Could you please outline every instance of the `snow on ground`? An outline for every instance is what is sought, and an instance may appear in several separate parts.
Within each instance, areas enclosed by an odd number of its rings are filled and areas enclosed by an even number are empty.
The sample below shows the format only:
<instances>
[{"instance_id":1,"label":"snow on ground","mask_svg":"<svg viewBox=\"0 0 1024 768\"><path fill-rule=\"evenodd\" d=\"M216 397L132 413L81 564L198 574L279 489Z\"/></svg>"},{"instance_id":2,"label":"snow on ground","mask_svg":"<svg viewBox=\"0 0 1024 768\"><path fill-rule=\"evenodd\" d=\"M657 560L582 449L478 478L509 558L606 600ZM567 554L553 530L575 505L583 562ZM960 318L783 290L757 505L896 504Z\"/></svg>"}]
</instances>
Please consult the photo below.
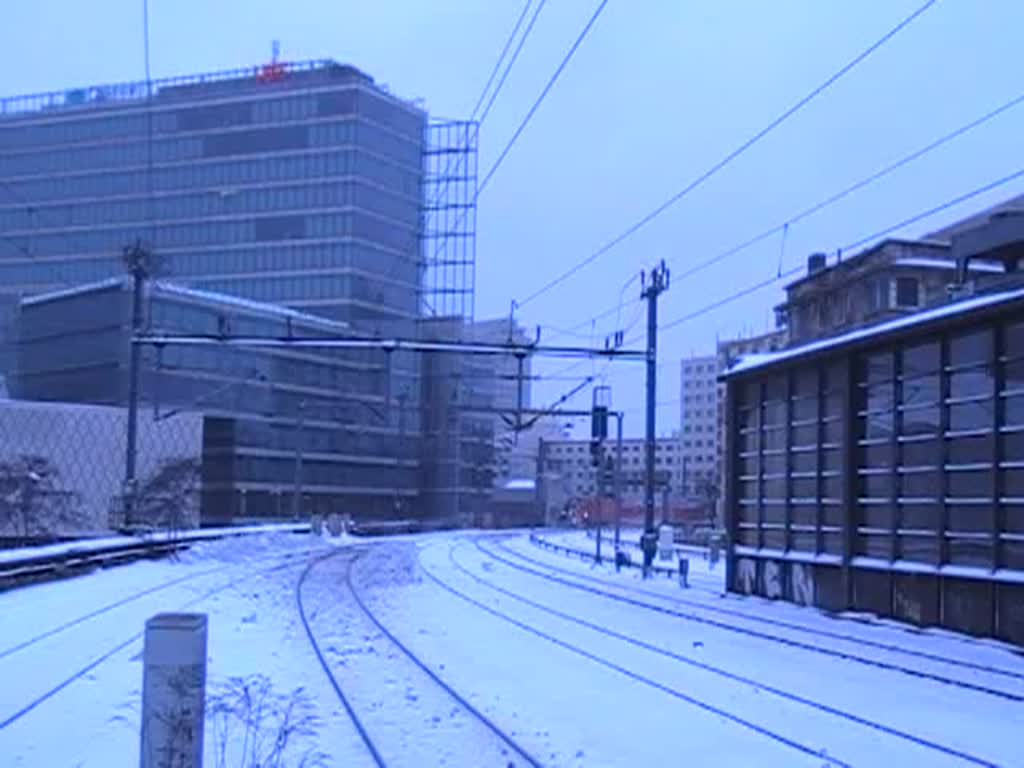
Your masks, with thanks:
<instances>
[{"instance_id":1,"label":"snow on ground","mask_svg":"<svg viewBox=\"0 0 1024 768\"><path fill-rule=\"evenodd\" d=\"M331 550L307 535L268 534L198 544L178 561L142 562L73 579L24 588L0 595L0 681L0 763L6 766L123 766L138 765L141 636L145 618L164 610L196 610L209 613L209 678L211 691L231 677L266 676L281 695L305 684L316 702L324 702L318 713L323 722L317 746L326 747L345 761L329 764L364 766L354 732L346 720L337 721L331 693L307 644L296 611L294 593L297 577L309 560ZM67 621L143 590L175 580L179 581L3 657L4 652ZM106 660L9 725L1 725L30 703L119 646Z\"/></svg>"},{"instance_id":2,"label":"snow on ground","mask_svg":"<svg viewBox=\"0 0 1024 768\"><path fill-rule=\"evenodd\" d=\"M747 611L759 617L769 616L775 621L790 622L828 632L839 632L878 642L903 646L927 653L936 652L966 661L998 666L1008 658L1013 665L1019 662L1007 653L1021 650L997 640L976 638L940 628L922 628L869 614L855 613L826 614L813 607L803 607L787 602L725 592L724 583L725 574L724 561L712 566L701 554L688 555L690 563L690 589L682 592L675 581L660 575L644 582L639 569L624 569L610 583L626 584L659 595L691 600L709 599L705 593L713 595L711 603L730 611ZM508 543L513 549L556 566L592 574L594 568L591 562L577 560L536 547L524 537ZM544 541L590 553L594 551L595 543L584 531L545 531L541 535ZM610 560L603 570L612 570L612 564Z\"/></svg>"},{"instance_id":3,"label":"snow on ground","mask_svg":"<svg viewBox=\"0 0 1024 768\"><path fill-rule=\"evenodd\" d=\"M413 536L323 542L304 535L272 534L198 544L177 561L146 562L0 594L0 764L16 766L137 765L141 640L131 640L147 616L161 610L202 610L210 615L209 681L212 700L228 678L265 681L281 696L301 687L318 725L291 743L291 757L316 748L331 766L370 766L370 757L306 638L295 603L295 583L312 560L302 591L307 616L330 668L389 765L524 766L524 761L421 671L364 615L345 584L350 566L354 587L378 620L431 669L543 765L582 767L650 763L782 766L869 765L1023 765L1024 703L829 654L818 647L1024 696L1024 658L995 645L946 634L912 633L895 626L831 619L811 609L720 593L721 571L694 557L690 572L710 586L685 590L666 577L641 582L635 569L621 572L540 549L523 534L508 536L447 533ZM2 725L29 702L122 643L122 649L9 725ZM18 646L65 623L123 600L121 604L18 650ZM582 586L683 614L660 613L586 590ZM581 544L578 532L552 535ZM207 726L207 748L216 739Z\"/></svg>"},{"instance_id":4,"label":"snow on ground","mask_svg":"<svg viewBox=\"0 0 1024 768\"><path fill-rule=\"evenodd\" d=\"M722 629L616 603L605 598L551 582L489 558L475 547L463 545L456 550L455 559L476 575L541 604L631 636L721 671L710 673L646 652L627 664L633 670L652 669L651 676L702 698L733 697L729 710L748 713L751 720L796 739L802 738L827 749L829 754L852 763L927 765L962 764L900 739L755 687L728 681L720 672L727 672L866 719L1003 764L1019 764L1022 754L1010 734L1024 727L1024 709L1021 704L884 669L835 658ZM633 650L614 651L623 642L600 637L590 630L566 627L559 636L571 631L584 635L588 648L608 647L611 658L629 658ZM981 644L977 654L1019 674L1024 673L1024 659ZM589 566L544 553L521 539L511 547L560 567L568 564L586 574ZM889 630L831 621L832 630L847 629L866 638L892 640L884 635ZM555 627L566 622L521 605L519 611ZM651 580L644 589L667 594L682 592L677 585ZM1024 680L997 680L1009 691L1024 693ZM871 659L899 656L872 648L857 651ZM597 570L610 584L620 580L635 584L635 579ZM898 659L912 668L935 666L917 659ZM932 638L934 652L948 651L946 640ZM762 613L774 619L775 604L761 604ZM819 616L814 611L797 611L809 618ZM953 648L963 653L964 643L955 643Z\"/></svg>"},{"instance_id":5,"label":"snow on ground","mask_svg":"<svg viewBox=\"0 0 1024 768\"><path fill-rule=\"evenodd\" d=\"M463 766L505 766L516 759L509 746L476 721L475 715L464 708L392 643L363 612L349 592L338 587L345 584L348 570L353 566L355 586L361 594L398 591L407 596L407 589L417 581L415 545L408 543L381 544L367 560L340 557L325 561L314 569L308 582L310 593L320 597L309 601L316 613L310 621L326 658L386 764L414 768L428 764ZM409 635L407 620L394 622L394 634ZM444 661L437 672L444 676Z\"/></svg>"}]
</instances>

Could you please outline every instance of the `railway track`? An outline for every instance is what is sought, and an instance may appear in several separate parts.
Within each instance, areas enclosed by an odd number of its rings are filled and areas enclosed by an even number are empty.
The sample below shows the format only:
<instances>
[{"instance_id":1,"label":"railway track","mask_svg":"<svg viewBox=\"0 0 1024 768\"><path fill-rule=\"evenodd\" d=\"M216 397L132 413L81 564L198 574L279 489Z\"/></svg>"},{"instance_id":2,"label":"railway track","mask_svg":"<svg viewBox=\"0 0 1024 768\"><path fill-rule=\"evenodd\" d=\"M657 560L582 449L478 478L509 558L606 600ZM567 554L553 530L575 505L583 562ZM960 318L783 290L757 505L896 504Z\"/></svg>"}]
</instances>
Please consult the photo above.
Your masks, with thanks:
<instances>
[{"instance_id":1,"label":"railway track","mask_svg":"<svg viewBox=\"0 0 1024 768\"><path fill-rule=\"evenodd\" d=\"M789 749L820 761L818 765L836 768L852 768L852 763L832 755L823 754L819 748L788 736L701 698L637 672L620 663L540 629L528 622L518 619L475 598L440 578L421 563L419 568L426 578L444 591L490 615L506 623L606 669L610 670L633 682L646 686L755 733Z\"/></svg>"},{"instance_id":2,"label":"railway track","mask_svg":"<svg viewBox=\"0 0 1024 768\"><path fill-rule=\"evenodd\" d=\"M405 659L407 671L413 673L405 678L405 695L381 699L379 690L354 697L351 689L347 693L312 626L303 601L302 586L313 569L323 561L312 562L303 573L296 590L296 597L307 637L332 687L360 735L367 750L379 768L394 764L420 765L444 757L450 763L457 761L459 757L444 756L444 750L452 748L465 750L469 741L473 752L470 764L505 768L538 767L542 764L511 736L438 675L436 671L399 639L380 619L354 581L353 569L365 554L360 551L346 562L343 579L348 594L367 624L398 653L391 655L374 650L364 655L359 677L371 680L393 680L401 674L394 661L399 658ZM386 721L414 721L417 715L444 711L452 718L452 703L461 714L460 726L448 736L429 730L417 732L416 744L407 746L394 739L385 740L370 734L375 730L384 731ZM360 699L371 700L372 706L357 707ZM473 739L467 731L467 726L482 738ZM437 723L436 714L427 721ZM383 665L379 671L370 667Z\"/></svg>"},{"instance_id":3,"label":"railway track","mask_svg":"<svg viewBox=\"0 0 1024 768\"><path fill-rule=\"evenodd\" d=\"M745 620L836 640L854 643L884 651L891 652L1009 678L1024 682L1024 672L974 662L919 650L893 643L886 643L831 630L807 626L769 617L738 609L732 609L678 597L670 597L661 592L624 584L611 584L608 580L595 577L539 561L501 544L499 549L525 561L592 582L612 586L622 591L651 597L674 604L700 608L716 613L737 617ZM723 594L722 589L713 590L718 597ZM538 541L531 537L532 543Z\"/></svg>"},{"instance_id":4,"label":"railway track","mask_svg":"<svg viewBox=\"0 0 1024 768\"><path fill-rule=\"evenodd\" d=\"M455 545L450 545L448 551L449 562L460 573L488 589L546 614L674 662L710 673L720 678L749 687L783 701L799 705L843 721L847 727L860 726L924 749L927 754L938 754L953 758L966 764L981 766L994 766L999 765L990 760L857 714L728 670L719 665L707 663L650 643L631 635L617 631L534 600L497 584L462 564L455 555Z\"/></svg>"},{"instance_id":5,"label":"railway track","mask_svg":"<svg viewBox=\"0 0 1024 768\"><path fill-rule=\"evenodd\" d=\"M63 678L41 694L32 698L14 711L5 715L0 714L0 732L16 723L40 706L123 650L143 638L144 630L133 634ZM184 611L257 575L265 574L301 565L291 561L295 556L290 552L288 561L268 567L249 570L201 594L178 607L178 611Z\"/></svg>"},{"instance_id":6,"label":"railway track","mask_svg":"<svg viewBox=\"0 0 1024 768\"><path fill-rule=\"evenodd\" d=\"M31 647L40 642L100 616L113 610L169 588L177 585L226 570L231 565L223 565L163 582L153 586L130 594L115 601L111 602L71 620L67 621L4 649L0 650L0 660Z\"/></svg>"},{"instance_id":7,"label":"railway track","mask_svg":"<svg viewBox=\"0 0 1024 768\"><path fill-rule=\"evenodd\" d=\"M612 583L607 580L563 568L531 558L501 544L497 545L500 550L524 562L516 562L489 549L477 540L476 545L484 554L510 567L571 588L662 614L775 643L953 686L1016 702L1024 702L1024 693L991 683L981 684L965 678L981 673L990 675L1004 681L1016 682L1022 680L1021 674L1011 670L974 663L832 632L761 617L753 617L746 613L704 603L659 595L650 591ZM815 636L845 642L863 649L867 648L947 666L965 673L965 677L960 678L899 663L866 656L858 652L829 647L811 642ZM638 592L668 605L656 604L629 596ZM805 639L777 633L780 628L801 636ZM741 625L736 621L764 625L764 629ZM684 605L689 611L679 610Z\"/></svg>"}]
</instances>

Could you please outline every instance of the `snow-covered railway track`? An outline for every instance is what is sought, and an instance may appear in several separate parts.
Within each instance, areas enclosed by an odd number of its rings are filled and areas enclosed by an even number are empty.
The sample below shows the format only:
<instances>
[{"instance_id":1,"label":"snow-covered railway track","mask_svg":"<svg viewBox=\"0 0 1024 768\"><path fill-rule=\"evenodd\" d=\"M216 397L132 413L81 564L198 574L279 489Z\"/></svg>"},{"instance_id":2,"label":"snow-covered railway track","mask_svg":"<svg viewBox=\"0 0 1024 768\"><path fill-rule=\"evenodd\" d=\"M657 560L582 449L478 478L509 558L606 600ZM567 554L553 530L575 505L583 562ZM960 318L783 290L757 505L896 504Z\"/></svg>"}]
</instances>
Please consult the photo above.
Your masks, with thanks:
<instances>
[{"instance_id":1,"label":"snow-covered railway track","mask_svg":"<svg viewBox=\"0 0 1024 768\"><path fill-rule=\"evenodd\" d=\"M129 594L117 600L105 604L93 610L66 621L8 647L0 650L0 660L19 652L30 648L38 643L105 614L120 607L124 606L148 596L195 579L221 572L227 569L230 565L222 565L217 567L181 576Z\"/></svg>"},{"instance_id":2,"label":"snow-covered railway track","mask_svg":"<svg viewBox=\"0 0 1024 768\"><path fill-rule=\"evenodd\" d=\"M750 688L777 699L784 704L791 704L819 716L823 714L843 722L843 727L854 731L865 729L861 738L866 742L881 735L904 742L909 747L922 749L920 753L908 755L918 759L937 754L968 764L982 766L998 766L997 762L970 753L966 751L850 711L729 670L725 668L644 640L529 598L515 590L506 588L463 564L456 555L456 544L448 547L448 560L455 570L490 591L508 597L517 602L548 615L656 656L710 674L739 686L738 690L745 692ZM623 667L624 673L632 668L628 663L622 664L603 655L593 660L608 666ZM578 652L591 656L596 654L576 648ZM439 583L435 577L428 573L428 577ZM505 614L505 620L516 622ZM502 612L484 608L496 614ZM657 686L664 689L664 683Z\"/></svg>"},{"instance_id":3,"label":"snow-covered railway track","mask_svg":"<svg viewBox=\"0 0 1024 768\"><path fill-rule=\"evenodd\" d=\"M822 753L820 749L810 744L782 733L706 700L631 669L623 664L539 628L532 623L521 620L470 595L435 574L421 562L421 571L430 581L444 591L491 616L601 667L617 673L630 681L646 686L777 743L782 746L816 760L818 765L834 768L851 768L852 763L832 755Z\"/></svg>"},{"instance_id":4,"label":"snow-covered railway track","mask_svg":"<svg viewBox=\"0 0 1024 768\"><path fill-rule=\"evenodd\" d=\"M302 601L301 582L297 594L306 632L324 671L377 765L417 765L443 763L515 768L542 765L523 746L449 684L381 621L368 598L357 585L353 569L366 553L357 551L345 564L343 580L349 597L365 620L365 626L357 633L362 643L373 637L362 630L367 629L381 637L394 652L382 652L372 646L346 649L352 654L360 654L355 662L332 662L330 655L342 653L333 640L319 639L312 626L315 617L307 614ZM378 682L375 690L353 691L357 684L348 685L339 673L341 666L358 672L358 679ZM303 575L303 580L318 565L314 562ZM397 722L404 724L399 730L387 728ZM346 624L352 624L352 613L345 613ZM441 723L443 718L450 720L448 731ZM382 687L379 681L391 681Z\"/></svg>"},{"instance_id":5,"label":"snow-covered railway track","mask_svg":"<svg viewBox=\"0 0 1024 768\"><path fill-rule=\"evenodd\" d=\"M127 637L54 683L44 691L30 698L12 711L0 711L0 732L16 723L74 683L80 680L102 664L142 639L144 631L138 631ZM179 611L187 610L220 593L246 582L255 575L262 575L303 564L294 562L297 553L288 553L274 558L276 560L284 558L285 562L258 569L246 568L243 573L237 575L177 607Z\"/></svg>"},{"instance_id":6,"label":"snow-covered railway track","mask_svg":"<svg viewBox=\"0 0 1024 768\"><path fill-rule=\"evenodd\" d=\"M496 548L516 559L510 559L477 541L477 546L482 552L505 565L567 587L640 608L786 646L942 683L1018 703L1024 702L1024 674L1014 670L967 661L823 629L805 626L693 600L674 597L596 577L535 559L499 543ZM829 645L814 641L818 638L830 641Z\"/></svg>"},{"instance_id":7,"label":"snow-covered railway track","mask_svg":"<svg viewBox=\"0 0 1024 768\"><path fill-rule=\"evenodd\" d=\"M715 613L736 617L766 625L851 643L880 650L947 664L965 669L1017 680L1024 683L1024 672L1003 668L989 664L982 664L939 654L919 650L895 643L881 642L829 629L809 626L766 616L747 610L717 606L709 606L707 602L667 596L662 592L623 584L613 584L614 588L624 592L651 597L678 605L697 607ZM504 545L498 545L503 551L524 561L592 582L609 585L609 581L531 558ZM719 597L723 596L723 586L720 579L716 590L709 586L711 580L701 575L698 587L704 591L710 591ZM861 625L893 628L892 624L885 625L868 620L864 621L857 620ZM535 536L531 536L530 541L544 548L552 546ZM904 630L910 635L919 634L909 627ZM690 573L690 586L694 587L694 574ZM556 551L571 550L558 544Z\"/></svg>"}]
</instances>

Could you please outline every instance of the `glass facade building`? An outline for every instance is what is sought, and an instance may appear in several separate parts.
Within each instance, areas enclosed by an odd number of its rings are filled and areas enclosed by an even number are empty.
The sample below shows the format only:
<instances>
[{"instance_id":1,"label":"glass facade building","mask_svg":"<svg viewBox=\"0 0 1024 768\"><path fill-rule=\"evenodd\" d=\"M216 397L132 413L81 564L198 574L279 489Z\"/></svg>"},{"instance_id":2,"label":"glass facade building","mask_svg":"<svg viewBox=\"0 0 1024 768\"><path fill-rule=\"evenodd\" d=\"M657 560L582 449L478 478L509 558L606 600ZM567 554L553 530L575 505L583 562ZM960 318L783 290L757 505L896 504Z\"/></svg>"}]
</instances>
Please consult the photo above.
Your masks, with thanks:
<instances>
[{"instance_id":1,"label":"glass facade building","mask_svg":"<svg viewBox=\"0 0 1024 768\"><path fill-rule=\"evenodd\" d=\"M97 86L0 100L0 294L21 300L21 319L0 313L0 375L6 367L3 337L20 328L14 379L16 397L126 404L129 311L124 251L138 242L149 251L149 332L272 335L296 332L422 339L426 310L460 332L472 314L476 175L476 125L456 122L431 123L420 105L396 97L357 68L327 60L266 66L141 83ZM399 514L467 518L461 495L487 468L484 428L458 411L470 397L447 391L438 378L459 374L466 361L437 363L409 350L353 352L166 345L159 356L147 349L141 397L147 409L199 409L207 416L204 490L226 517L287 516L292 504L284 498L299 476L314 505L320 500L368 518ZM218 451L232 459L211 464Z\"/></svg>"},{"instance_id":2,"label":"glass facade building","mask_svg":"<svg viewBox=\"0 0 1024 768\"><path fill-rule=\"evenodd\" d=\"M417 316L420 280L420 245L426 112L391 95L354 67L323 61L155 81L149 98L145 84L103 86L0 100L0 274L2 290L30 295L123 274L122 249L139 239L152 249L159 277L198 288L295 307L349 323L355 328L403 327Z\"/></svg>"},{"instance_id":3,"label":"glass facade building","mask_svg":"<svg viewBox=\"0 0 1024 768\"><path fill-rule=\"evenodd\" d=\"M390 407L383 395L386 370L379 351L320 348L251 347L201 344L147 347L143 356L140 420L167 421L184 412L203 412L202 518L205 523L250 519L285 519L300 514L340 512L367 518L389 517L399 499L407 505L419 493L418 414ZM131 290L128 280L115 279L90 286L33 297L22 302L19 326L17 397L34 400L73 401L123 406L127 403L127 370L130 340ZM148 331L156 335L225 333L279 338L291 334L309 338L345 335L351 332L344 324L297 311L161 283L147 285L145 320Z\"/></svg>"}]
</instances>

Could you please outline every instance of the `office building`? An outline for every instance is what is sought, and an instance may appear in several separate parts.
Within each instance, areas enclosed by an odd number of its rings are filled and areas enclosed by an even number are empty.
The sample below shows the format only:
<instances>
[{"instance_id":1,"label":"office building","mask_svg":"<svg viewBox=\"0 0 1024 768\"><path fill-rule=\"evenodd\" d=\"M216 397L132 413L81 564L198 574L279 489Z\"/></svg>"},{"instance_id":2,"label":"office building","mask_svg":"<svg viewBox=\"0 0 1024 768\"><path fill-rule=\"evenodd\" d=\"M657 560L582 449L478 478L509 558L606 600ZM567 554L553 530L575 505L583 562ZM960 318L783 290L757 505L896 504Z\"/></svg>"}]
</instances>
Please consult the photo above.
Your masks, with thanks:
<instances>
[{"instance_id":1,"label":"office building","mask_svg":"<svg viewBox=\"0 0 1024 768\"><path fill-rule=\"evenodd\" d=\"M579 500L595 496L599 489L597 470L593 463L589 439L558 439L544 442L544 472L558 474L566 496ZM644 438L624 438L623 445L622 497L624 504L635 507L643 504L646 459ZM660 495L664 489L677 496L681 490L681 457L679 436L657 438L655 444L655 469L660 503ZM605 454L615 458L618 448L614 439L605 443ZM604 489L607 494L613 489L610 485Z\"/></svg>"},{"instance_id":2,"label":"office building","mask_svg":"<svg viewBox=\"0 0 1024 768\"><path fill-rule=\"evenodd\" d=\"M718 462L718 361L715 355L686 357L680 363L680 487L686 496L707 496L710 485L716 483Z\"/></svg>"},{"instance_id":3,"label":"office building","mask_svg":"<svg viewBox=\"0 0 1024 768\"><path fill-rule=\"evenodd\" d=\"M398 408L381 395L386 363L384 353L374 350L225 346L217 344L188 346L171 344L145 348L142 365L140 421L172 423L181 413L202 412L202 517L204 523L302 517L314 512L351 514L364 520L392 516L397 505L414 506L419 486L420 423L418 410ZM80 402L121 407L127 405L132 292L127 278L116 278L87 286L30 297L21 303L15 396L21 399ZM277 337L338 337L351 333L347 324L282 307L151 281L145 295L145 325L153 335L198 334L215 337L228 331L238 335ZM115 467L122 467L119 455L112 459Z\"/></svg>"},{"instance_id":4,"label":"office building","mask_svg":"<svg viewBox=\"0 0 1024 768\"><path fill-rule=\"evenodd\" d=\"M189 333L214 328L219 335L250 333L416 337L431 334L427 316L453 320L461 328L472 315L475 242L476 125L459 121L431 122L421 105L399 98L357 68L331 61L289 63L274 61L262 66L140 83L98 86L0 99L0 231L0 298L0 375L7 373L20 397L126 403L125 249L139 242L148 253L150 327ZM166 361L146 360L142 400L173 408L198 399L210 425L223 418L222 448L236 458L203 488L233 497L223 513L235 518L281 515L327 502L366 517L454 513L459 505L420 504L418 491L438 497L421 455L452 468L472 466L448 486L457 501L463 486L493 463L473 453L486 431L475 419L460 419L448 455L435 450L450 410L422 397L440 390L420 372L436 373L434 361L410 351L343 353L307 349L290 358L282 352L233 351L216 361L212 352L165 348ZM50 332L72 360L104 359L94 370L63 369L39 354L36 343ZM81 328L82 349L72 349L73 324L92 312L111 320L98 303L100 294L114 303L120 326ZM311 498L299 505L285 498L299 475ZM461 376L478 363L461 360L440 367ZM14 327L25 331L17 355L11 355ZM14 371L15 356L30 364L21 375ZM160 364L163 374L151 381L148 371ZM19 321L13 313L20 305L29 314ZM421 428L425 422L435 427L429 440Z\"/></svg>"},{"instance_id":5,"label":"office building","mask_svg":"<svg viewBox=\"0 0 1024 768\"><path fill-rule=\"evenodd\" d=\"M0 228L6 235L0 250L0 284L5 292L40 293L123 274L122 249L139 239L154 252L154 272L161 278L200 289L289 306L371 330L413 320L419 312L419 242L427 116L420 107L391 95L360 70L328 60L298 64L273 63L262 67L154 81L149 99L145 83L108 85L0 99Z\"/></svg>"}]
</instances>

